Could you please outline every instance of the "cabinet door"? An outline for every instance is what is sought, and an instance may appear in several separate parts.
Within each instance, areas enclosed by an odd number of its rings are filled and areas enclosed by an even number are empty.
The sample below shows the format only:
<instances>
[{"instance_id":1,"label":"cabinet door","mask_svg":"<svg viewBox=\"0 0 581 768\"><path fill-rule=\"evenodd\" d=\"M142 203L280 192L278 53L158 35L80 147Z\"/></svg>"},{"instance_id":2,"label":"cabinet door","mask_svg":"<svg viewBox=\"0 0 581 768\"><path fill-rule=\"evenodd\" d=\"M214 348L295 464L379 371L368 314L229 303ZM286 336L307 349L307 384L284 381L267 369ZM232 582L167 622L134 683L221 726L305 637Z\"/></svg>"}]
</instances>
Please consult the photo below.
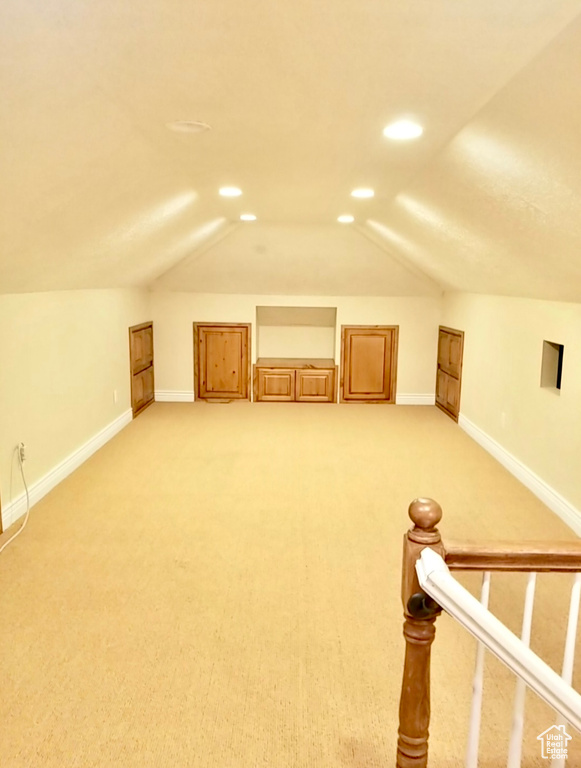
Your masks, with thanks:
<instances>
[{"instance_id":1,"label":"cabinet door","mask_svg":"<svg viewBox=\"0 0 581 768\"><path fill-rule=\"evenodd\" d=\"M296 373L296 400L300 402L334 402L334 393L335 389L334 385L335 373L334 369L298 369Z\"/></svg>"},{"instance_id":2,"label":"cabinet door","mask_svg":"<svg viewBox=\"0 0 581 768\"><path fill-rule=\"evenodd\" d=\"M347 402L395 403L396 381L398 326L342 326L342 383L341 400Z\"/></svg>"},{"instance_id":3,"label":"cabinet door","mask_svg":"<svg viewBox=\"0 0 581 768\"><path fill-rule=\"evenodd\" d=\"M249 325L213 324L194 324L194 372L196 395L197 399L249 399L249 355L250 351L249 338Z\"/></svg>"},{"instance_id":4,"label":"cabinet door","mask_svg":"<svg viewBox=\"0 0 581 768\"><path fill-rule=\"evenodd\" d=\"M286 402L295 400L295 370L280 368L275 369L257 368L256 374L255 397L256 401L277 401Z\"/></svg>"}]
</instances>

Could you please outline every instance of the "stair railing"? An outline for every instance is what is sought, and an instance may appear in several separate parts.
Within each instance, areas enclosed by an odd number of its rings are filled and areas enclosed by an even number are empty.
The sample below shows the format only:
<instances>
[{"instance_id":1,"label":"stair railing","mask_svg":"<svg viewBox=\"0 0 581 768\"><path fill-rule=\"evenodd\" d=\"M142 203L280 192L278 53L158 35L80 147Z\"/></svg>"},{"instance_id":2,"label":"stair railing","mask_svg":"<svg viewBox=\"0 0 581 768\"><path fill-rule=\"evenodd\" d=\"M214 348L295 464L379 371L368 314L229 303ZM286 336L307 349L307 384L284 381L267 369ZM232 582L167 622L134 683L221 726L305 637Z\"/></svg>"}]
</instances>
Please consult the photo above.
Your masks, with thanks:
<instances>
[{"instance_id":1,"label":"stair railing","mask_svg":"<svg viewBox=\"0 0 581 768\"><path fill-rule=\"evenodd\" d=\"M435 636L435 620L443 608L459 621L479 639L474 680L469 740L466 762L467 768L474 768L477 764L484 648L489 648L517 674L517 687L508 762L509 768L520 766L525 685L529 685L561 714L563 724L568 721L581 730L581 696L571 688L572 671L581 591L581 542L453 543L444 545L437 527L442 515L441 507L432 499L417 499L409 506L409 515L414 525L404 536L402 579L402 598L404 613L405 658L400 703L396 768L426 768L428 760L428 734L430 715L430 665L431 645ZM536 573L553 571L576 573L572 591L562 676L560 677L528 648L531 627ZM518 638L487 610L490 576L493 571L529 571L524 612L522 637ZM483 584L480 602L459 584L450 573L455 570L483 571ZM553 767L560 764L551 760Z\"/></svg>"}]
</instances>

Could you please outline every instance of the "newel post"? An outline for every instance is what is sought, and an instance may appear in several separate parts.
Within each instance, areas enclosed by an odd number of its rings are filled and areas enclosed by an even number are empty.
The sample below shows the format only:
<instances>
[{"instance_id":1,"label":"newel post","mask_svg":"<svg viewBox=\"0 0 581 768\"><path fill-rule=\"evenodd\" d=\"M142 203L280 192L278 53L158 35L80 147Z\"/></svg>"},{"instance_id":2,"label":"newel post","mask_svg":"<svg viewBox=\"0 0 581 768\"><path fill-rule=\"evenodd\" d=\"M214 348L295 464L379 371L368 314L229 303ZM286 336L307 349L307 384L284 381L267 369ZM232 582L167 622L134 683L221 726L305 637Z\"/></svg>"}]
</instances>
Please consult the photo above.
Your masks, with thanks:
<instances>
[{"instance_id":1,"label":"newel post","mask_svg":"<svg viewBox=\"0 0 581 768\"><path fill-rule=\"evenodd\" d=\"M424 547L430 547L443 556L444 550L437 526L442 516L442 508L433 499L419 498L410 503L408 513L414 525L404 536L402 583L402 597L405 618L403 632L406 644L404 669L400 702L396 768L426 768L428 758L428 732L430 716L430 661L431 647L435 634L435 620L440 611L439 606L421 591L415 570L415 563Z\"/></svg>"}]
</instances>

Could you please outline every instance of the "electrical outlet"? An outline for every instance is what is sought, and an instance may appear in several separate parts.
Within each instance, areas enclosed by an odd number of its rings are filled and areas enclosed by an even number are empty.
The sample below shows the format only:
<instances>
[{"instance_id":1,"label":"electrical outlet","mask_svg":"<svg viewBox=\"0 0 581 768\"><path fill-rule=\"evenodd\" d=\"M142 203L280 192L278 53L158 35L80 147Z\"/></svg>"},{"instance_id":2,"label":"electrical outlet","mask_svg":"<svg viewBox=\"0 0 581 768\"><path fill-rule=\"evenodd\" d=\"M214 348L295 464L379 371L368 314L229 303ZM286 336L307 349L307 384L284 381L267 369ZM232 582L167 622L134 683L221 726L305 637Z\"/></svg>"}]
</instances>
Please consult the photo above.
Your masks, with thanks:
<instances>
[{"instance_id":1,"label":"electrical outlet","mask_svg":"<svg viewBox=\"0 0 581 768\"><path fill-rule=\"evenodd\" d=\"M19 458L20 462L23 463L26 459L25 449L25 445L22 441L18 444Z\"/></svg>"}]
</instances>

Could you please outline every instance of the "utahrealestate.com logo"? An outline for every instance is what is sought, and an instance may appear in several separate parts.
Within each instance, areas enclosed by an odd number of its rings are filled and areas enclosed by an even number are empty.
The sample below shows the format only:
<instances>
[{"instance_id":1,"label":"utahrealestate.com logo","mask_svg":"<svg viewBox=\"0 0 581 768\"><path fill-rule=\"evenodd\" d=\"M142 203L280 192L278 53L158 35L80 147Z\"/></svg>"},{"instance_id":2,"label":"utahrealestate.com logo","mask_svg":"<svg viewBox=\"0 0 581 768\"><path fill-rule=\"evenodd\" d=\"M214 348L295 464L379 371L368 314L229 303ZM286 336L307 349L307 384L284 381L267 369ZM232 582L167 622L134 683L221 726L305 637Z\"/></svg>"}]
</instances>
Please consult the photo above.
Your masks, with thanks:
<instances>
[{"instance_id":1,"label":"utahrealestate.com logo","mask_svg":"<svg viewBox=\"0 0 581 768\"><path fill-rule=\"evenodd\" d=\"M542 758L551 760L554 759L567 759L568 755L568 744L572 737L566 731L564 725L555 725L548 728L536 738L542 742Z\"/></svg>"}]
</instances>

